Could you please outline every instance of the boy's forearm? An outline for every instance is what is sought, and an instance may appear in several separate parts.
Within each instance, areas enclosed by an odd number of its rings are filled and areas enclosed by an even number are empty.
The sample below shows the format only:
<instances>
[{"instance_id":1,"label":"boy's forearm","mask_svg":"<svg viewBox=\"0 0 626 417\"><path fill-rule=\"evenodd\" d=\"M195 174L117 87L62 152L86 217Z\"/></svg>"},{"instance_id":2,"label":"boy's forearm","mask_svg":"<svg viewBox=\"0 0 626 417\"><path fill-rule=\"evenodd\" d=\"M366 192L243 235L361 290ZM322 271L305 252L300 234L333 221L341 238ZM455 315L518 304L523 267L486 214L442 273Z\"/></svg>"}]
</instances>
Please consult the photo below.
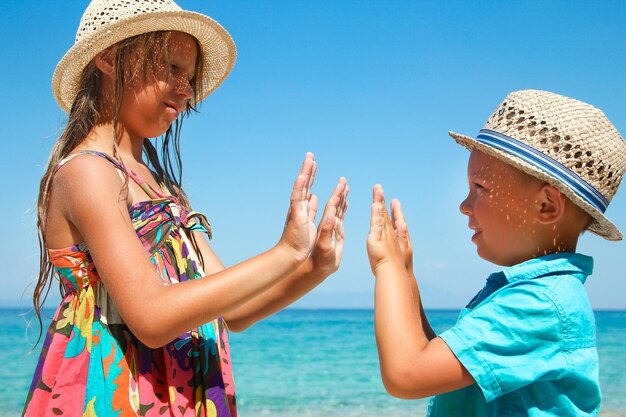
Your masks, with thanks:
<instances>
[{"instance_id":1,"label":"boy's forearm","mask_svg":"<svg viewBox=\"0 0 626 417\"><path fill-rule=\"evenodd\" d=\"M431 327L424 311L419 290L419 287L417 283L417 280L412 270L408 274L409 285L411 289L412 297L418 319L425 334L428 340L431 340L436 337L436 334Z\"/></svg>"},{"instance_id":2,"label":"boy's forearm","mask_svg":"<svg viewBox=\"0 0 626 417\"><path fill-rule=\"evenodd\" d=\"M407 272L403 265L389 262L378 267L375 272L376 279L375 290L375 325L376 337L380 360L382 374L397 372L398 369L402 369L411 358L428 344L429 338L423 328L422 319L418 313L422 311L415 303L413 293Z\"/></svg>"}]
</instances>

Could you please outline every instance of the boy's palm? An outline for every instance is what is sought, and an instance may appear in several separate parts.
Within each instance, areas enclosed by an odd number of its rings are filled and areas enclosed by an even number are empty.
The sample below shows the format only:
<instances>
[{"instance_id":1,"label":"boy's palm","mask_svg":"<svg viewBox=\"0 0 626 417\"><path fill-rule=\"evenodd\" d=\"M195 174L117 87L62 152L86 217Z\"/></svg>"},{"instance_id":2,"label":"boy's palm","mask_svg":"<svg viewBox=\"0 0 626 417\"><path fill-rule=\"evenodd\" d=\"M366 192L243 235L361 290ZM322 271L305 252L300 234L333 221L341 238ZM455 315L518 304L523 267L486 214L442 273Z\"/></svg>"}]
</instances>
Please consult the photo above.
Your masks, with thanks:
<instances>
[{"instance_id":1,"label":"boy's palm","mask_svg":"<svg viewBox=\"0 0 626 417\"><path fill-rule=\"evenodd\" d=\"M413 251L408 231L408 227L399 201L397 199L393 199L391 205L392 220L396 234L396 238L402 253L407 272L411 272L413 268Z\"/></svg>"},{"instance_id":2,"label":"boy's palm","mask_svg":"<svg viewBox=\"0 0 626 417\"><path fill-rule=\"evenodd\" d=\"M371 214L370 230L367 239L367 250L371 268L374 273L381 265L393 262L406 266L402 251L398 242L394 228L385 205L383 190L380 185L375 185L373 192L373 200Z\"/></svg>"}]
</instances>

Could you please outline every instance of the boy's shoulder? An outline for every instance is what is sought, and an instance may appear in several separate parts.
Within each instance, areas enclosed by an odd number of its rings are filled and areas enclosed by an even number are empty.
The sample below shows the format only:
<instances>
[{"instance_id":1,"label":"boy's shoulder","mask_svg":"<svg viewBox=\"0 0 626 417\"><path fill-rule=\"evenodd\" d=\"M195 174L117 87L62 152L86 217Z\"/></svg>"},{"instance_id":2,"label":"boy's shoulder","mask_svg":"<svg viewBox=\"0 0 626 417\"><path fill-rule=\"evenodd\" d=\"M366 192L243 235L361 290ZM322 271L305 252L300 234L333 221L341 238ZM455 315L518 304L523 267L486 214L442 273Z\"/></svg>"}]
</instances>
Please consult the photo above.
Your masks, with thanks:
<instances>
[{"instance_id":1,"label":"boy's shoulder","mask_svg":"<svg viewBox=\"0 0 626 417\"><path fill-rule=\"evenodd\" d=\"M552 316L558 325L558 330L564 341L574 339L580 342L588 339L591 343L595 336L595 324L593 312L587 293L584 286L586 280L593 271L593 258L579 253L559 253L532 259L504 270L508 283L492 298L495 303L509 305L519 314L523 316L541 316L545 318Z\"/></svg>"}]
</instances>

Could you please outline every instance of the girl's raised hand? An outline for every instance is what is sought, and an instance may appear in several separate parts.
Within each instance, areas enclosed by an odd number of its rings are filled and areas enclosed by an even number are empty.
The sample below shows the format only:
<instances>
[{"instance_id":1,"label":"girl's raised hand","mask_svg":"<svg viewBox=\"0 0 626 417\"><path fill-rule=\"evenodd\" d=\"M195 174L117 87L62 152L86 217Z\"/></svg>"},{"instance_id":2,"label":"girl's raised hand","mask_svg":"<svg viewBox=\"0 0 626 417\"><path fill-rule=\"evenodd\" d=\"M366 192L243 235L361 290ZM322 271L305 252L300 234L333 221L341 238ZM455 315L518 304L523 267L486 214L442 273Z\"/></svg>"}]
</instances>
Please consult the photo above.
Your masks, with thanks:
<instances>
[{"instance_id":1,"label":"girl's raised hand","mask_svg":"<svg viewBox=\"0 0 626 417\"><path fill-rule=\"evenodd\" d=\"M346 179L342 177L333 192L326 205L318 228L316 240L311 257L313 264L313 273L318 274L325 277L335 272L338 268L342 257L344 238L343 220L348 207L347 198L349 190Z\"/></svg>"},{"instance_id":2,"label":"girl's raised hand","mask_svg":"<svg viewBox=\"0 0 626 417\"><path fill-rule=\"evenodd\" d=\"M405 269L405 263L401 249L397 239L397 234L386 207L384 197L384 192L380 184L376 184L373 189L373 200L371 208L371 218L370 227L367 239L367 250L371 268L374 273L383 265L388 264L395 264Z\"/></svg>"},{"instance_id":3,"label":"girl's raised hand","mask_svg":"<svg viewBox=\"0 0 626 417\"><path fill-rule=\"evenodd\" d=\"M316 239L316 228L314 222L317 210L317 197L310 193L314 180L316 165L313 153L307 153L299 173L296 179L291 193L290 204L285 226L280 240L278 245L283 245L292 251L298 261L303 261L307 259L311 253Z\"/></svg>"}]
</instances>

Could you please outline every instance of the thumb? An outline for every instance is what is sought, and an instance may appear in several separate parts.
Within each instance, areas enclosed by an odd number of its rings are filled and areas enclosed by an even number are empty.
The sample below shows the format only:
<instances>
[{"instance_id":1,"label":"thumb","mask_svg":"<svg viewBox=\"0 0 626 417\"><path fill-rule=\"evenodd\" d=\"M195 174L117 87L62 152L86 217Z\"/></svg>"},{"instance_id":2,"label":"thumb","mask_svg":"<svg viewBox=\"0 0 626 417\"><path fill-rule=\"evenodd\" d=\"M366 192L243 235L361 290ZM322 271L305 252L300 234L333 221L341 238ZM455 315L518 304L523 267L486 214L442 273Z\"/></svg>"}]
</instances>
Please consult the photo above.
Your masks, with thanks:
<instances>
[{"instance_id":1,"label":"thumb","mask_svg":"<svg viewBox=\"0 0 626 417\"><path fill-rule=\"evenodd\" d=\"M332 236L336 221L336 217L337 207L328 207L323 216L318 227L318 240L330 239Z\"/></svg>"}]
</instances>

